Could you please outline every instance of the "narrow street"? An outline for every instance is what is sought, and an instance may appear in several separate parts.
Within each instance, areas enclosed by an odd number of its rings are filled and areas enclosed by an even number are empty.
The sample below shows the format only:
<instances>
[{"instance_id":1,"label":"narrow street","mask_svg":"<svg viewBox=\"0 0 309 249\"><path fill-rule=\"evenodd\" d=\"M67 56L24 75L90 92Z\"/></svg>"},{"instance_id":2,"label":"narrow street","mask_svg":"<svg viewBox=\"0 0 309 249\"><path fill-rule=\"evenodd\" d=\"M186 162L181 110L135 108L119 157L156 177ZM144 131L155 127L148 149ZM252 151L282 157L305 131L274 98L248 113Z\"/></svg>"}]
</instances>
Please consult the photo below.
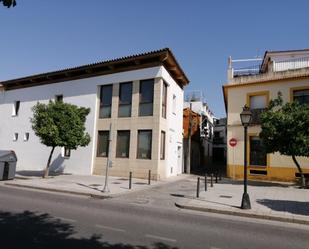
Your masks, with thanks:
<instances>
[{"instance_id":1,"label":"narrow street","mask_svg":"<svg viewBox=\"0 0 309 249\"><path fill-rule=\"evenodd\" d=\"M199 248L203 249L252 248L304 248L308 246L309 226L275 222L265 221L229 216L210 214L177 209L173 204L178 197L173 193L192 194L194 190L191 180L189 179L156 187L150 190L141 191L110 199L81 198L81 197L3 187L0 187L0 220L1 248L7 249L12 248L84 248L131 249L135 248L144 249L170 249L174 248L191 249Z\"/></svg>"}]
</instances>

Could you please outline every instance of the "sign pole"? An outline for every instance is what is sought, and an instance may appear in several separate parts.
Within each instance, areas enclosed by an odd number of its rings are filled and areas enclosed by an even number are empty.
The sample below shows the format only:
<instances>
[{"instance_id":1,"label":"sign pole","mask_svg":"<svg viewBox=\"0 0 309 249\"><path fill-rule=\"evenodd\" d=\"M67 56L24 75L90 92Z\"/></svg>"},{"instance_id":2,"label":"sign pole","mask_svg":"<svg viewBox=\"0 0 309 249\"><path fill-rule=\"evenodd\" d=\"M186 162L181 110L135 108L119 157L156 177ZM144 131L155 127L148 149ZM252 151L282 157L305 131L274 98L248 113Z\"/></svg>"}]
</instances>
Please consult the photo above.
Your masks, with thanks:
<instances>
[{"instance_id":1,"label":"sign pole","mask_svg":"<svg viewBox=\"0 0 309 249\"><path fill-rule=\"evenodd\" d=\"M112 130L112 124L110 124L109 135L108 152L107 162L105 176L105 182L104 187L102 191L103 192L110 192L108 185L108 175L109 167L111 167L111 159L110 161L111 152Z\"/></svg>"}]
</instances>

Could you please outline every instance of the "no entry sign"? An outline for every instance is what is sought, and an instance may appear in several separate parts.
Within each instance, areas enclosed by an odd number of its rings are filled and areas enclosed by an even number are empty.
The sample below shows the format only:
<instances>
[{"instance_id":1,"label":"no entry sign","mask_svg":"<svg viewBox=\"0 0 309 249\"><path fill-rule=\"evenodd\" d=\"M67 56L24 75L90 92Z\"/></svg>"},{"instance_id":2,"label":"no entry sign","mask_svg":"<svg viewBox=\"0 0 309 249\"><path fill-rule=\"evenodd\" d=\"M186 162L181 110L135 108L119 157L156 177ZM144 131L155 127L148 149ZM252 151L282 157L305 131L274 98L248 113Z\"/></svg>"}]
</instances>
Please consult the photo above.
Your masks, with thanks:
<instances>
[{"instance_id":1,"label":"no entry sign","mask_svg":"<svg viewBox=\"0 0 309 249\"><path fill-rule=\"evenodd\" d=\"M231 147L235 147L237 144L237 140L235 138L231 138L229 141L229 144Z\"/></svg>"}]
</instances>

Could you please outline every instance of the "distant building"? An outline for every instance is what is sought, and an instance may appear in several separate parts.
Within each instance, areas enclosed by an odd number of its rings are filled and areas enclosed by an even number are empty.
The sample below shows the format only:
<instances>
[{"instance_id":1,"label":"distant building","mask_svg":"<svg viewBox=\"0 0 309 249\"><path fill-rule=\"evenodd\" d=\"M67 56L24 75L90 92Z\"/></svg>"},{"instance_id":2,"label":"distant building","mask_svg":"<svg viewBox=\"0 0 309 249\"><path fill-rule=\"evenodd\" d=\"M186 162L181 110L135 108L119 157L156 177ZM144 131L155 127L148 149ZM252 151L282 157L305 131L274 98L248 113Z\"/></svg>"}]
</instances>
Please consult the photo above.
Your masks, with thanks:
<instances>
[{"instance_id":1,"label":"distant building","mask_svg":"<svg viewBox=\"0 0 309 249\"><path fill-rule=\"evenodd\" d=\"M185 124L187 116L185 116L185 112L188 112L188 109L190 109L190 103L193 112L198 114L198 128L199 144L200 142L199 149L199 164L197 161L196 156L191 163L192 169L198 171L204 171L208 169L212 166L213 140L214 124L214 115L208 106L203 100L200 94L196 93L191 95L189 98L185 99L184 106L184 124ZM197 148L192 148L193 153L197 153ZM184 157L187 155L184 149ZM186 163L186 160L183 161Z\"/></svg>"},{"instance_id":2,"label":"distant building","mask_svg":"<svg viewBox=\"0 0 309 249\"><path fill-rule=\"evenodd\" d=\"M50 100L58 100L90 108L91 112L87 117L86 130L91 136L91 143L86 147L71 152L63 148L57 148L52 159L51 171L89 175L105 175L109 145L108 140L111 132L111 142L110 146L112 165L110 174L116 176L127 176L131 170L134 177L144 178L148 176L148 171L151 170L153 178L157 179L164 178L182 173L182 150L183 89L189 81L169 48L161 50L105 61L87 65L10 80L0 82L0 149L9 149L15 151L18 158L17 171L40 171L45 167L50 149L41 144L31 128L30 119L32 115L31 109L37 102L46 103Z\"/></svg>"},{"instance_id":3,"label":"distant building","mask_svg":"<svg viewBox=\"0 0 309 249\"><path fill-rule=\"evenodd\" d=\"M250 108L253 114L252 124L248 129L247 147L248 151L247 157L249 166L248 171L249 178L270 180L291 181L295 180L297 169L291 157L283 156L278 153L270 154L266 154L263 149L263 144L259 137L261 126L260 115L266 107L271 99L276 98L279 91L281 92L284 102L288 102L297 100L301 103L309 103L309 49L302 50L280 51L266 51L260 64L243 67L233 67L238 63L244 62L244 60L233 60L229 57L228 82L223 87L225 104L227 115L227 141L234 137L237 141L235 148L228 145L227 154L227 173L229 177L243 178L244 146L244 130L241 124L240 115L243 106L247 104ZM304 173L309 173L309 159L301 156L298 160L303 169ZM245 60L246 64L254 60Z\"/></svg>"},{"instance_id":4,"label":"distant building","mask_svg":"<svg viewBox=\"0 0 309 249\"><path fill-rule=\"evenodd\" d=\"M226 136L227 134L227 119L225 118L221 118L219 119L215 118L214 121L214 126L213 147L213 163L214 167L224 173L226 172L226 164L227 144Z\"/></svg>"}]
</instances>

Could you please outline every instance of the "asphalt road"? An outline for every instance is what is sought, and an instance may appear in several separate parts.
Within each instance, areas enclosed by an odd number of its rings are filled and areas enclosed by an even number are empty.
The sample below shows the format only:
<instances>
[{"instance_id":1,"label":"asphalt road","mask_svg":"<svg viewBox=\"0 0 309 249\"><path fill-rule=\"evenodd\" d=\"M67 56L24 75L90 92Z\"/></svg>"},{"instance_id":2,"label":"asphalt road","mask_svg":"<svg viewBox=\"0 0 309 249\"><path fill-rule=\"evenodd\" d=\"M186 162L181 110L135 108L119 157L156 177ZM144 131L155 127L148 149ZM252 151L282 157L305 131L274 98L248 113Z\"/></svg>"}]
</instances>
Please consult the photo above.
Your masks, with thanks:
<instances>
[{"instance_id":1,"label":"asphalt road","mask_svg":"<svg viewBox=\"0 0 309 249\"><path fill-rule=\"evenodd\" d=\"M192 249L199 248L203 249L252 248L299 248L303 249L309 247L309 226L267 221L261 221L252 219L179 210L172 205L174 196L166 193L173 193L177 185L172 183L168 186L164 186L147 191L140 192L117 198L105 200L64 195L4 187L0 187L0 249L19 248L29 248L33 249L41 248L107 249ZM178 188L182 186L184 192L189 191L190 186L188 181L187 183L179 183Z\"/></svg>"}]
</instances>

